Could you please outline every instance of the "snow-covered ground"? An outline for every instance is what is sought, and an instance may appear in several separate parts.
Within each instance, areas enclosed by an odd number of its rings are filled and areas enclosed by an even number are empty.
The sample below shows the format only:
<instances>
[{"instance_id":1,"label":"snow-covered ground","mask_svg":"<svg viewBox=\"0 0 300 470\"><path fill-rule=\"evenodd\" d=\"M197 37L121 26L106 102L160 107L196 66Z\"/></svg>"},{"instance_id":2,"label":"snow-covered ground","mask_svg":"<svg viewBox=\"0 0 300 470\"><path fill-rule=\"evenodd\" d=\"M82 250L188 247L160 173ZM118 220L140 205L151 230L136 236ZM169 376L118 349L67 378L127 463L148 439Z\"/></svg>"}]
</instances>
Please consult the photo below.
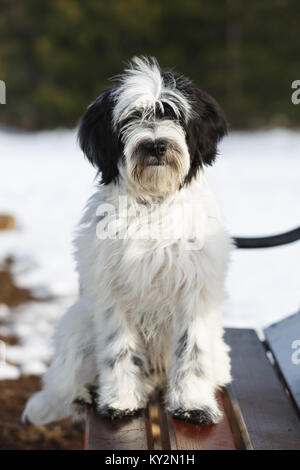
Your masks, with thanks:
<instances>
[{"instance_id":1,"label":"snow-covered ground","mask_svg":"<svg viewBox=\"0 0 300 470\"><path fill-rule=\"evenodd\" d=\"M33 302L10 311L0 304L0 317L6 325L0 328L0 334L15 334L21 338L20 345L6 347L6 360L17 363L18 367L5 365L3 346L0 350L0 377L16 377L20 372L41 373L51 355L50 339L54 325L65 309L77 295L78 288L72 253L72 233L86 200L93 189L95 171L83 157L76 143L76 131L54 131L34 133L14 133L1 130L0 135L0 213L14 214L18 223L18 230L0 233L0 261L11 254L15 258L14 273L17 284L32 289L37 297L56 296L54 301ZM300 187L300 133L277 129L263 132L232 132L221 145L219 161L208 173L223 209L229 232L234 235L265 235L287 230L299 225ZM248 326L260 328L298 310L300 303L300 242L294 244L266 250L241 250L233 252L228 284L229 297L224 314L224 324L232 326Z\"/></svg>"}]
</instances>

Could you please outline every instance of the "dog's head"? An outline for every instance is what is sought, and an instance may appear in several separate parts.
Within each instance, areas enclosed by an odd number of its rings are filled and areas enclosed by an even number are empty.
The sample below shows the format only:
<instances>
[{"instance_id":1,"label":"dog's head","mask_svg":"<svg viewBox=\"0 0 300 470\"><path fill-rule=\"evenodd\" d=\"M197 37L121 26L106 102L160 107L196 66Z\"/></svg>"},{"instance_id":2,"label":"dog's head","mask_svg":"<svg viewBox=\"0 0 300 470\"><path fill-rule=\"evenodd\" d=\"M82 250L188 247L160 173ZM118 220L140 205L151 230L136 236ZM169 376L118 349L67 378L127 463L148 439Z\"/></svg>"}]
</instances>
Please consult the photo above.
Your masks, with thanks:
<instances>
[{"instance_id":1,"label":"dog's head","mask_svg":"<svg viewBox=\"0 0 300 470\"><path fill-rule=\"evenodd\" d=\"M152 196L159 197L171 194L190 182L204 165L211 165L217 155L217 143L226 134L227 128L225 117L220 107L212 97L200 90L188 78L169 72L162 71L155 59L134 58L123 75L119 76L117 85L102 93L88 108L81 120L79 128L79 141L82 149L91 163L100 170L103 185L116 182L121 178L140 198Z\"/></svg>"}]
</instances>

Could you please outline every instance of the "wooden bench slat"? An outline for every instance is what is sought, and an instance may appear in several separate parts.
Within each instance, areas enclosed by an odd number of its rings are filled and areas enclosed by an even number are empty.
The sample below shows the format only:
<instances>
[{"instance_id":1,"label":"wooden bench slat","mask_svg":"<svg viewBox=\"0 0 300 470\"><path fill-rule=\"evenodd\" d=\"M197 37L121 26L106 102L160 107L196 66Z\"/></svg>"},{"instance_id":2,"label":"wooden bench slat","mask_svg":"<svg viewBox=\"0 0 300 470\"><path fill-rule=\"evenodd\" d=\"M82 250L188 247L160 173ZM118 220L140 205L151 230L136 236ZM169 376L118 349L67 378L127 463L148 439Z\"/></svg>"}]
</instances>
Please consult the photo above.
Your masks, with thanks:
<instances>
[{"instance_id":1,"label":"wooden bench slat","mask_svg":"<svg viewBox=\"0 0 300 470\"><path fill-rule=\"evenodd\" d=\"M158 390L156 390L151 394L147 410L147 415L149 419L149 433L150 437L149 441L151 442L152 446L151 448L155 450L171 450L172 446L170 440L169 426L168 419L167 415L164 408L163 399L162 393Z\"/></svg>"},{"instance_id":2,"label":"wooden bench slat","mask_svg":"<svg viewBox=\"0 0 300 470\"><path fill-rule=\"evenodd\" d=\"M223 420L217 425L197 425L174 419L165 409L162 396L158 393L153 397L146 414L136 417L130 417L112 421L99 415L94 408L88 410L86 434L86 448L89 450L142 450L146 449L165 450L236 450L236 446L233 438L226 409L225 409L221 391L218 395L218 400L223 413ZM155 407L155 424L160 427L158 436L153 436L148 414L151 407Z\"/></svg>"},{"instance_id":3,"label":"wooden bench slat","mask_svg":"<svg viewBox=\"0 0 300 470\"><path fill-rule=\"evenodd\" d=\"M218 394L218 399L220 407L223 413L223 419L218 425L198 425L181 421L177 419L171 419L174 429L176 443L176 447L171 450L236 450L236 447L230 426L221 391Z\"/></svg>"},{"instance_id":4,"label":"wooden bench slat","mask_svg":"<svg viewBox=\"0 0 300 470\"><path fill-rule=\"evenodd\" d=\"M225 336L227 343L231 346L232 372L234 379L232 386L233 391L241 411L252 445L254 449L280 450L287 449L300 449L300 423L294 410L271 364L266 355L265 349L254 331L247 329L227 329Z\"/></svg>"},{"instance_id":5,"label":"wooden bench slat","mask_svg":"<svg viewBox=\"0 0 300 470\"><path fill-rule=\"evenodd\" d=\"M282 375L289 389L290 393L299 412L300 410L300 365L291 359L296 352L296 347L300 349L300 313L296 313L281 321L266 328L264 332L266 339L267 345L271 351ZM296 341L299 342L297 347ZM300 357L299 353L296 358ZM294 343L294 350L292 346Z\"/></svg>"},{"instance_id":6,"label":"wooden bench slat","mask_svg":"<svg viewBox=\"0 0 300 470\"><path fill-rule=\"evenodd\" d=\"M101 417L94 408L89 408L88 412L86 428L86 449L91 450L146 450L151 447L151 437L149 433L147 416L144 413L139 416L129 417L125 417L120 420L118 419L112 420L108 418Z\"/></svg>"}]
</instances>

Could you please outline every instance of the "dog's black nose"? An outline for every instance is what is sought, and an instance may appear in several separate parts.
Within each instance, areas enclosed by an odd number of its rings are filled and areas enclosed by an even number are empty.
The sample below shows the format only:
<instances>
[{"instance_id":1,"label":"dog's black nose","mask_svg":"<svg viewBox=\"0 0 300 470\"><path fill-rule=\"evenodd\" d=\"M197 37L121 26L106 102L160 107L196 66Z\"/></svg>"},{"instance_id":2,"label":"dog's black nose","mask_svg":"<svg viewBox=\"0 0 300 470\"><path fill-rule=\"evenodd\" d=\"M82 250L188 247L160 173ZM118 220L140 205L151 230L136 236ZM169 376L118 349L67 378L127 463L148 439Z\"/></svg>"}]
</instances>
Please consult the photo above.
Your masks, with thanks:
<instances>
[{"instance_id":1,"label":"dog's black nose","mask_svg":"<svg viewBox=\"0 0 300 470\"><path fill-rule=\"evenodd\" d=\"M158 141L156 144L156 154L158 157L162 157L165 154L166 150L167 147L165 142L163 141Z\"/></svg>"},{"instance_id":2,"label":"dog's black nose","mask_svg":"<svg viewBox=\"0 0 300 470\"><path fill-rule=\"evenodd\" d=\"M156 155L155 144L155 142L153 141L148 141L143 143L143 149L147 156L152 156Z\"/></svg>"},{"instance_id":3,"label":"dog's black nose","mask_svg":"<svg viewBox=\"0 0 300 470\"><path fill-rule=\"evenodd\" d=\"M145 152L147 156L154 156L161 157L165 154L167 147L166 143L165 141L160 139L161 140L153 141L148 141L143 144L143 147Z\"/></svg>"}]
</instances>

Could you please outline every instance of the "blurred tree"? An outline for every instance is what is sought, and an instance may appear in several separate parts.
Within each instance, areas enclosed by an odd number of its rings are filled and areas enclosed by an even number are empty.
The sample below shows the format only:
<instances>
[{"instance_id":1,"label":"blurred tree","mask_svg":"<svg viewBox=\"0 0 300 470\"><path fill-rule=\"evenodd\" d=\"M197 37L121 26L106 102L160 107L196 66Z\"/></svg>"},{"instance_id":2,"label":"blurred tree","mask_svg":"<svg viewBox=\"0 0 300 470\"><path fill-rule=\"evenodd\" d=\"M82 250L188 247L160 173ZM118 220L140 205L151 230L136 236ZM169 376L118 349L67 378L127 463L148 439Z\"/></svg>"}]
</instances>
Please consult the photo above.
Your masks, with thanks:
<instances>
[{"instance_id":1,"label":"blurred tree","mask_svg":"<svg viewBox=\"0 0 300 470\"><path fill-rule=\"evenodd\" d=\"M252 127L276 124L299 125L300 108L291 103L291 81L300 78L298 59L298 20L300 12L300 3L296 0L254 0L246 3L241 0L175 0L171 1L151 0L84 0L51 0L44 2L37 0L0 0L0 79L5 81L7 86L7 104L0 107L0 122L29 129L63 126L74 126L85 108L103 89L109 86L107 79L121 71L125 62L133 55L155 55L164 67L174 68L193 78L198 85L214 95L225 109L232 127Z\"/></svg>"}]
</instances>

